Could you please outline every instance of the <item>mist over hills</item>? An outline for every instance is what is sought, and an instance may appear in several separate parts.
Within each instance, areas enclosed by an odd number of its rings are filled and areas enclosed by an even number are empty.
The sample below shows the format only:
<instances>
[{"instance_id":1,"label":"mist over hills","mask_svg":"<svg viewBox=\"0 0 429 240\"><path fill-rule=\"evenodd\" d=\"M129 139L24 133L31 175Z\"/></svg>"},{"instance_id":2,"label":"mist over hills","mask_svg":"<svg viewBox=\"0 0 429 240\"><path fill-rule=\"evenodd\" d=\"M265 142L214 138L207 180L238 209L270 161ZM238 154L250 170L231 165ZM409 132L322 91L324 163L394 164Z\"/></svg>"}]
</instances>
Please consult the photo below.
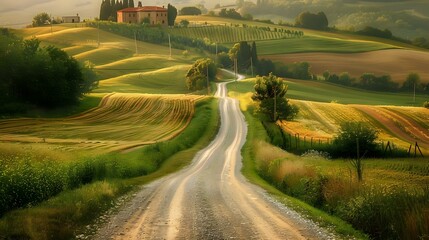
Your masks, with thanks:
<instances>
[{"instance_id":1,"label":"mist over hills","mask_svg":"<svg viewBox=\"0 0 429 240\"><path fill-rule=\"evenodd\" d=\"M255 17L274 19L276 21L281 20L285 20L289 22L294 22L295 17L300 13L304 11L316 12L323 11L327 15L330 27L334 26L340 29L351 30L359 30L367 26L371 26L383 29L388 29L398 36L411 39L420 36L429 37L429 1L421 0L259 0L264 3L257 6L254 3L246 2L240 11L252 13Z\"/></svg>"},{"instance_id":2,"label":"mist over hills","mask_svg":"<svg viewBox=\"0 0 429 240\"><path fill-rule=\"evenodd\" d=\"M224 6L240 2L240 11L252 14L255 18L270 19L276 22L280 20L292 23L299 14L304 11L316 12L323 11L327 16L331 27L347 30L359 30L367 26L371 26L392 31L394 35L407 39L412 39L416 37L429 37L429 1L425 0L258 0L264 4L257 6L257 0L248 1L238 0L218 0L212 1L196 0L144 0L143 5L166 5L170 3L177 7L190 6L201 4L210 9L219 4ZM32 19L37 13L46 12L54 17L79 14L84 19L91 19L98 17L101 0L29 0L24 2L20 1L10 1L2 2L0 9L0 26L18 28L31 24Z\"/></svg>"}]
</instances>

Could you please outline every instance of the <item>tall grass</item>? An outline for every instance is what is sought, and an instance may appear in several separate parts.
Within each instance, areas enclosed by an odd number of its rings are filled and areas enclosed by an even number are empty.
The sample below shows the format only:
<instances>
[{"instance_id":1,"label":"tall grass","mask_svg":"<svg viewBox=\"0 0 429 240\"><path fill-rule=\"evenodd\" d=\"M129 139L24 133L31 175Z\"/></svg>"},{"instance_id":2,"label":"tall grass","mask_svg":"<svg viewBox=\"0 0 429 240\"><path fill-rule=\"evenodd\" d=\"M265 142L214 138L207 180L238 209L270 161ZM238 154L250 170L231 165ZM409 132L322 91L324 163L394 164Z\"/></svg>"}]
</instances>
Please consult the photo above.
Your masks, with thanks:
<instances>
[{"instance_id":1,"label":"tall grass","mask_svg":"<svg viewBox=\"0 0 429 240\"><path fill-rule=\"evenodd\" d=\"M258 171L261 176L283 192L289 195L300 199L312 205L341 218L352 224L356 229L360 229L375 239L413 239L424 238L429 235L429 190L428 185L420 185L420 187L410 186L398 179L396 184L380 184L374 180L370 179L363 183L359 183L347 170L333 173L321 166L326 165L326 161L333 161L314 156L305 158L290 155L278 158L257 158ZM264 145L257 145L256 151L266 151ZM426 172L426 167L420 164L421 169L412 171ZM398 173L391 172L392 177ZM387 168L390 163L386 162ZM398 169L397 165L392 167Z\"/></svg>"}]
</instances>

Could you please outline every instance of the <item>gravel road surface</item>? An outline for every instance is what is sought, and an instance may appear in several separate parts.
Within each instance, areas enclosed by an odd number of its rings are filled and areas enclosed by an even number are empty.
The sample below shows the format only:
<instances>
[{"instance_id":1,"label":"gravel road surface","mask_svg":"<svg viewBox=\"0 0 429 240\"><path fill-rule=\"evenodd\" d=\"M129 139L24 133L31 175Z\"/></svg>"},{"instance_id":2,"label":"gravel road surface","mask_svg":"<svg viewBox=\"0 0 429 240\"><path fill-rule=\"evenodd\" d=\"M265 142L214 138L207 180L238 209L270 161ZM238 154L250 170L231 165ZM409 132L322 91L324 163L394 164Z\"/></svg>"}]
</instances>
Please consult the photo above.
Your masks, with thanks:
<instances>
[{"instance_id":1,"label":"gravel road surface","mask_svg":"<svg viewBox=\"0 0 429 240\"><path fill-rule=\"evenodd\" d=\"M238 101L227 97L226 83L220 83L215 96L219 98L221 121L221 127L216 137L210 145L198 153L189 167L144 186L132 199L122 206L116 214L110 217L97 233L96 239L331 239L335 238L333 234L272 199L264 190L248 182L241 174L241 149L246 139L247 127L244 117L240 111Z\"/></svg>"}]
</instances>

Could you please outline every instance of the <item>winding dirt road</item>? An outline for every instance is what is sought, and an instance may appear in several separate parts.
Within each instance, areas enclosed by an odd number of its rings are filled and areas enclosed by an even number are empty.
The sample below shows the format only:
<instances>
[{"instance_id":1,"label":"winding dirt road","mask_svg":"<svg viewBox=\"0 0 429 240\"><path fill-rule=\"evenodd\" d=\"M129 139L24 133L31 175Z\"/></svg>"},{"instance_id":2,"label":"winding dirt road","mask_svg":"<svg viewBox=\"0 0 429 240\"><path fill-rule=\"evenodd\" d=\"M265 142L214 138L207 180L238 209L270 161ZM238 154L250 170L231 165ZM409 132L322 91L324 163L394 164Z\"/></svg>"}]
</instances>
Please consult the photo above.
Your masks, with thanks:
<instances>
[{"instance_id":1,"label":"winding dirt road","mask_svg":"<svg viewBox=\"0 0 429 240\"><path fill-rule=\"evenodd\" d=\"M237 100L226 97L226 83L219 83L216 95L220 101L221 126L218 134L210 145L198 153L190 166L176 173L163 178L145 186L126 204L121 208L117 214L109 219L107 224L99 230L95 239L238 239L330 239L335 237L330 232L319 227L311 221L280 204L268 196L265 191L249 183L240 173L241 165L241 149L246 139L247 127Z\"/></svg>"}]
</instances>

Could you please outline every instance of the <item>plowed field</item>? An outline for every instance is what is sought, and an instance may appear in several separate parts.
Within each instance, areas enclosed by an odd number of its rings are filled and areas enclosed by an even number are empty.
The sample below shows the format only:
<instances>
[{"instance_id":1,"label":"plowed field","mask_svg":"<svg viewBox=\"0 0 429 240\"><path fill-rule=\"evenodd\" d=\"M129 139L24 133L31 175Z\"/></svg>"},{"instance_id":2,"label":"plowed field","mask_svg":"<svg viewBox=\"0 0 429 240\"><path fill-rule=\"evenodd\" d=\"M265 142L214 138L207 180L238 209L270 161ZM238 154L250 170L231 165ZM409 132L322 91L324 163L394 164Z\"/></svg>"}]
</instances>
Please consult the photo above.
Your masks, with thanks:
<instances>
[{"instance_id":1,"label":"plowed field","mask_svg":"<svg viewBox=\"0 0 429 240\"><path fill-rule=\"evenodd\" d=\"M365 73L373 73L377 75L387 74L391 75L393 81L402 83L410 72L415 72L419 74L423 82L429 82L429 72L427 67L429 60L429 52L423 52L410 50L394 49L387 50L375 51L360 53L350 53L346 54L336 53L301 53L295 54L269 55L263 56L266 58L287 63L300 62L305 61L310 63L312 72L320 75L326 70L332 73L340 74L347 71L352 77L358 77Z\"/></svg>"}]
</instances>

